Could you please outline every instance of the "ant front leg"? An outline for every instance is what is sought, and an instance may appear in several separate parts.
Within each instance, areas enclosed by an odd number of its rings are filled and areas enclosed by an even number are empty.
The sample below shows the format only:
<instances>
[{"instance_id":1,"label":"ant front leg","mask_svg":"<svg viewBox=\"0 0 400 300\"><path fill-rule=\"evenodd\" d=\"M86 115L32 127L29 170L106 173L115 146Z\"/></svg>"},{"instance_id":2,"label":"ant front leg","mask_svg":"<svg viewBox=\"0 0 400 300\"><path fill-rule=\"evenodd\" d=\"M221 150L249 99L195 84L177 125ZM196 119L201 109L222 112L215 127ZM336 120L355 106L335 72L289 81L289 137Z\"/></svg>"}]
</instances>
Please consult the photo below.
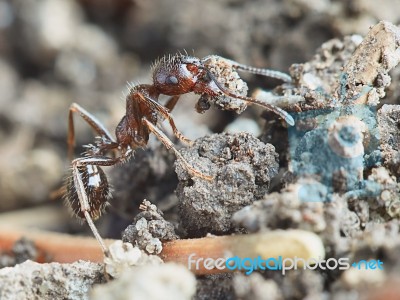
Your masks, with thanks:
<instances>
[{"instance_id":1,"label":"ant front leg","mask_svg":"<svg viewBox=\"0 0 400 300\"><path fill-rule=\"evenodd\" d=\"M116 144L111 135L105 127L92 115L79 105L74 103L69 107L68 126L68 136L67 140L68 146L68 156L69 160L72 160L73 154L73 150L75 146L75 133L74 126L73 113L78 113L92 128L99 136L104 137L110 141L110 144Z\"/></svg>"},{"instance_id":2,"label":"ant front leg","mask_svg":"<svg viewBox=\"0 0 400 300\"><path fill-rule=\"evenodd\" d=\"M167 108L169 112L173 112L172 111L176 105L180 98L180 95L175 95L177 96L171 96L168 100L165 105L165 108Z\"/></svg>"},{"instance_id":3,"label":"ant front leg","mask_svg":"<svg viewBox=\"0 0 400 300\"><path fill-rule=\"evenodd\" d=\"M193 141L185 137L177 128L171 114L170 113L168 109L152 99L152 98L143 94L142 95L142 101L145 101L146 105L147 105L151 106L168 121L172 129L175 136L186 145L191 146L193 143ZM179 96L172 96L167 103L167 106L172 110L179 99Z\"/></svg>"},{"instance_id":4,"label":"ant front leg","mask_svg":"<svg viewBox=\"0 0 400 300\"><path fill-rule=\"evenodd\" d=\"M183 163L186 170L193 176L199 177L203 179L211 181L212 179L213 181L213 176L208 175L204 174L193 167L192 167L175 147L171 140L158 128L153 124L149 121L143 117L142 121L145 126L153 133L157 136L158 139L164 144L167 149L172 149L174 152L177 158Z\"/></svg>"},{"instance_id":5,"label":"ant front leg","mask_svg":"<svg viewBox=\"0 0 400 300\"><path fill-rule=\"evenodd\" d=\"M93 221L99 218L108 204L108 201L111 197L110 188L105 174L101 167L102 166L111 166L121 161L121 158L95 157L84 157L73 160L71 166L72 172L72 176L68 178L67 185L67 190L65 196L65 201L72 211L74 215L82 219L85 219L100 245L105 256L109 255L108 249L100 235Z\"/></svg>"}]
</instances>

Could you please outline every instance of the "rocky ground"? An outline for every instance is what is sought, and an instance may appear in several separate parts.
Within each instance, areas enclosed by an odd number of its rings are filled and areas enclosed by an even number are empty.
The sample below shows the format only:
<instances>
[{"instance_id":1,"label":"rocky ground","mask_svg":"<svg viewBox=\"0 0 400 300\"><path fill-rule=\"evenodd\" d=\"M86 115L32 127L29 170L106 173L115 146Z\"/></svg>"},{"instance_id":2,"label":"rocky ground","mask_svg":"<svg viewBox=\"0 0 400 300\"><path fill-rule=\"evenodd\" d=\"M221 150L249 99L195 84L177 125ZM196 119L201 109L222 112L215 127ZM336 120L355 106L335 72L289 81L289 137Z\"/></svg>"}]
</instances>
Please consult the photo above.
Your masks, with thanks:
<instances>
[{"instance_id":1,"label":"rocky ground","mask_svg":"<svg viewBox=\"0 0 400 300\"><path fill-rule=\"evenodd\" d=\"M141 1L65 1L61 0L25 1L0 1L0 211L0 224L18 227L39 225L42 229L91 235L89 229L68 216L59 194L68 166L66 147L68 106L75 101L95 115L112 133L124 113L124 99L128 89L125 82L146 83L151 81L151 63L161 56L185 50L199 57L215 54L254 66L274 69L291 74L292 83L242 73L252 96L272 102L271 95L287 97L277 104L292 115L296 126L290 127L274 114L254 105L237 114L213 107L201 115L194 109L198 96L188 94L175 106L173 116L178 128L195 143L191 147L177 144L184 158L203 173L213 176L211 181L190 176L179 160L156 139L151 139L147 148L138 150L131 162L106 170L113 187L113 198L107 212L97 224L102 236L129 242L138 247L115 246L112 258L104 264L80 261L70 264L56 262L28 236L11 247L5 247L7 235L0 238L1 255L0 294L2 299L12 299L15 293L24 298L105 299L124 299L128 294L133 299L302 299L398 299L400 275L400 213L399 180L400 68L400 32L397 13L398 1L301 1ZM251 235L293 229L310 232L322 243L326 257L348 257L351 262L366 259L383 260L384 270L291 270L284 276L275 271L195 275L182 266L169 262L161 264L159 257L166 242L215 235ZM83 151L82 145L93 142L93 133L83 122L76 122L76 157ZM25 208L23 217L6 217ZM39 213L43 206L53 213Z\"/></svg>"}]
</instances>

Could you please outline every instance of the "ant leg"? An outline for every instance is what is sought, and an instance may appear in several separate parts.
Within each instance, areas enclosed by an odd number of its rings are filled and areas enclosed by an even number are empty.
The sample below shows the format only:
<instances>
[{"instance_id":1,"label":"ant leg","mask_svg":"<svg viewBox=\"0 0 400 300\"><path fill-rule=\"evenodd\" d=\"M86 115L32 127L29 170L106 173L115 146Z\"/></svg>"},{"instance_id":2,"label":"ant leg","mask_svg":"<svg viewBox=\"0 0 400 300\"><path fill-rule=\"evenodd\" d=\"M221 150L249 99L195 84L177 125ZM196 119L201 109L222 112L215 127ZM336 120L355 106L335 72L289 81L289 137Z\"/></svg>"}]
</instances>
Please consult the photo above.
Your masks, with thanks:
<instances>
[{"instance_id":1,"label":"ant leg","mask_svg":"<svg viewBox=\"0 0 400 300\"><path fill-rule=\"evenodd\" d=\"M165 109L166 107L170 113L174 108L180 98L180 95L177 95L175 96L170 97L165 105Z\"/></svg>"},{"instance_id":2,"label":"ant leg","mask_svg":"<svg viewBox=\"0 0 400 300\"><path fill-rule=\"evenodd\" d=\"M68 156L69 160L72 160L73 154L73 150L75 146L75 134L73 117L73 113L78 113L92 128L95 132L101 136L105 137L114 144L114 141L111 135L105 127L92 115L79 105L75 103L72 103L69 109L68 124L68 135L67 139L68 147Z\"/></svg>"},{"instance_id":3,"label":"ant leg","mask_svg":"<svg viewBox=\"0 0 400 300\"><path fill-rule=\"evenodd\" d=\"M178 139L184 143L189 146L193 145L193 141L185 137L177 128L171 115L170 115L167 111L165 115L162 111L161 113L168 121L172 129L174 134Z\"/></svg>"},{"instance_id":4,"label":"ant leg","mask_svg":"<svg viewBox=\"0 0 400 300\"><path fill-rule=\"evenodd\" d=\"M184 136L177 128L171 114L169 112L166 108L157 102L152 99L152 98L142 94L141 96L145 97L144 98L143 102L144 101L151 104L165 119L167 119L172 129L175 136L181 141L186 144L190 146L194 143L192 141ZM170 99L173 102L175 102L172 107L175 106L175 105L179 98L179 96L178 95L178 99L173 99L175 96Z\"/></svg>"},{"instance_id":5,"label":"ant leg","mask_svg":"<svg viewBox=\"0 0 400 300\"><path fill-rule=\"evenodd\" d=\"M85 218L90 228L100 245L105 256L109 255L108 250L93 221L99 217L107 204L110 197L109 187L106 176L100 167L103 166L110 166L114 165L120 161L120 158L96 157L86 157L73 160L71 165L72 171L72 179L67 186L66 201L73 211L74 214L81 218Z\"/></svg>"},{"instance_id":6,"label":"ant leg","mask_svg":"<svg viewBox=\"0 0 400 300\"><path fill-rule=\"evenodd\" d=\"M158 137L158 138L165 146L168 150L171 149L173 150L177 158L180 159L183 163L187 171L192 175L209 181L213 180L213 177L209 175L206 175L197 170L189 164L186 160L181 154L174 146L174 145L168 137L159 129L153 124L149 121L143 117L142 121L147 128Z\"/></svg>"}]
</instances>

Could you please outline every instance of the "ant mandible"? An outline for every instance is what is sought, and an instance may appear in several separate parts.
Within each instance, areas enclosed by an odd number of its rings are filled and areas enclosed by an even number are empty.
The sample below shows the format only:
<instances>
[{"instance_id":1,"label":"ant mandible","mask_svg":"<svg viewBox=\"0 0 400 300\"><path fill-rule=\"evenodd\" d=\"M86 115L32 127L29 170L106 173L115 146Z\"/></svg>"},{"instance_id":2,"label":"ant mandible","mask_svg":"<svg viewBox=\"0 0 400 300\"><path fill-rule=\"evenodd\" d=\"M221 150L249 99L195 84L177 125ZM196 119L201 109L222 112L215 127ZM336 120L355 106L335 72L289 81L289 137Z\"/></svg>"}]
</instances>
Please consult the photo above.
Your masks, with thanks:
<instances>
[{"instance_id":1,"label":"ant mandible","mask_svg":"<svg viewBox=\"0 0 400 300\"><path fill-rule=\"evenodd\" d=\"M282 109L243 94L238 94L226 87L235 80L241 80L235 70L241 70L256 74L277 78L286 82L292 81L289 75L275 71L251 67L214 55L208 56L202 59L187 55L179 54L158 60L153 67L153 84L142 84L132 87L126 98L126 113L115 129L115 139L97 119L75 102L70 106L68 121L68 155L71 160L75 143L75 138L73 114L78 113L92 128L98 134L94 144L86 145L83 157L72 160L71 167L71 176L67 177L65 200L72 210L73 214L87 222L100 245L105 256L109 256L108 250L93 221L101 216L111 197L110 188L105 174L101 167L111 166L125 162L132 156L135 149L146 147L151 132L169 149L172 149L187 171L192 175L208 180L212 180L211 176L202 173L190 165L177 150L171 140L158 128L157 124L167 119L175 136L184 143L190 145L191 141L178 130L170 113L175 106L181 95L192 92L201 96L196 106L197 112L203 112L208 109L211 102L225 109L231 109L221 103L236 99L246 104L251 103L259 105L279 115L290 125L294 124L293 118ZM160 95L171 96L164 107L158 101Z\"/></svg>"}]
</instances>

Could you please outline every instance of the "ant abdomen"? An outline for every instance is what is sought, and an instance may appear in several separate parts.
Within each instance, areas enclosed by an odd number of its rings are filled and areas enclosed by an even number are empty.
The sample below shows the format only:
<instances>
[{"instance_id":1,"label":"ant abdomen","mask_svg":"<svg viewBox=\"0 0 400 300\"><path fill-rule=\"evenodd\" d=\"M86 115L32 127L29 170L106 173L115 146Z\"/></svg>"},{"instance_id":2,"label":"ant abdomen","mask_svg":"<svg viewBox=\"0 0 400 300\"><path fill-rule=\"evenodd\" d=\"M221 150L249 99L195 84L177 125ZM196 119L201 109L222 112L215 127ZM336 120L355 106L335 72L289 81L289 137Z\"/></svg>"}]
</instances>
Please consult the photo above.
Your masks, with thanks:
<instances>
[{"instance_id":1,"label":"ant abdomen","mask_svg":"<svg viewBox=\"0 0 400 300\"><path fill-rule=\"evenodd\" d=\"M107 205L109 204L108 201L111 197L111 191L105 174L101 167L94 165L85 165L83 166L78 166L77 169L79 173L79 177L81 178L88 202L89 207L88 211L92 219L95 220L99 218L104 211ZM81 219L85 219L83 208L79 199L77 187L74 181L74 176L71 174L67 179L66 187L65 202L73 214ZM71 168L71 173L74 171Z\"/></svg>"}]
</instances>

